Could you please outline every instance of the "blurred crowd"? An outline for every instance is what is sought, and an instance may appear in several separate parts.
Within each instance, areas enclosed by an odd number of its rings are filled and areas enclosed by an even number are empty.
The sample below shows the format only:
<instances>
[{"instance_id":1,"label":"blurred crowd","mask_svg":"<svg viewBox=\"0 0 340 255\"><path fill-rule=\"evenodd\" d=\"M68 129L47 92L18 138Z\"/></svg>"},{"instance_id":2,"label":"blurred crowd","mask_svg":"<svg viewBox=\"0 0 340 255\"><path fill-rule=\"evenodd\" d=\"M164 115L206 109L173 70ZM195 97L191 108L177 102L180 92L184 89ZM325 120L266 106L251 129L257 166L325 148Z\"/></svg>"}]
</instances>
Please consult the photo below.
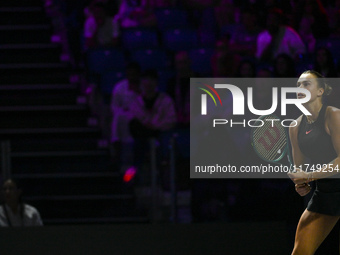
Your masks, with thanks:
<instances>
[{"instance_id":1,"label":"blurred crowd","mask_svg":"<svg viewBox=\"0 0 340 255\"><path fill-rule=\"evenodd\" d=\"M157 48L165 50L171 62L167 67L174 68L175 56L180 49L171 50L162 36L166 30L176 28L181 29L185 28L194 30L197 34L199 42L191 47L198 48L214 49L210 63L205 64L211 66L211 72L201 74L206 76L223 77L256 77L262 68L268 69L272 77L294 77L305 68L311 67L327 77L337 77L339 73L337 46L337 40L340 35L339 25L340 19L340 1L332 0L293 0L289 1L267 0L244 0L240 1L224 0L201 0L197 1L187 0L182 1L170 0L162 0L158 1L150 0L76 0L72 1L62 0L46 0L51 6L58 6L65 22L69 41L74 54L84 53L89 49L101 47L114 47L124 50L128 60L131 49L127 49L123 38L125 31L133 28L150 29L157 32L160 39ZM167 22L161 12L173 12L172 21ZM190 51L184 44L182 50ZM150 46L144 48L154 48L150 41Z\"/></svg>"},{"instance_id":2,"label":"blurred crowd","mask_svg":"<svg viewBox=\"0 0 340 255\"><path fill-rule=\"evenodd\" d=\"M138 168L145 156L146 146L145 138L158 137L174 130L189 137L189 86L191 77L298 77L304 70L313 69L327 77L338 77L340 73L340 0L239 0L94 0L46 0L45 8L51 17L55 27L65 35L76 67L85 67L88 83L95 83L110 110L110 140L112 144L113 158L117 159L119 165L127 164L121 160L128 160ZM288 187L287 182L271 182L251 180L243 183L236 181L230 182L223 180L208 181L202 180L193 184L193 220L210 220L248 213L242 210L249 207L261 219L261 210L256 207L259 203L275 218L280 210L272 205L275 197L277 206L281 203L282 187ZM182 161L178 168L188 167L188 161ZM244 150L252 157L250 145ZM256 199L249 199L249 194L258 195ZM131 155L121 155L130 150L134 151ZM188 159L188 153L182 153L181 157ZM182 180L189 180L188 176L184 175ZM292 201L301 207L300 201ZM261 196L261 191L266 192L266 196ZM295 215L290 217L295 220Z\"/></svg>"}]
</instances>

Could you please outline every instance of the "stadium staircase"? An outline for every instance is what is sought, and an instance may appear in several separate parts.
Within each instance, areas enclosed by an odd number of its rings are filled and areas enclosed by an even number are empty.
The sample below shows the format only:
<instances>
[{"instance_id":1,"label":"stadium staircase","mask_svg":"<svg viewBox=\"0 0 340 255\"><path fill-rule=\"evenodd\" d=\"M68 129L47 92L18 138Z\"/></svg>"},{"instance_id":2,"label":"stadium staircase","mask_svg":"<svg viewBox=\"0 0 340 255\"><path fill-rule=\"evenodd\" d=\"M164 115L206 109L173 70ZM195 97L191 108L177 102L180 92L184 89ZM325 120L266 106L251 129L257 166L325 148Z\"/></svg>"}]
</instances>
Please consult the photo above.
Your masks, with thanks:
<instances>
[{"instance_id":1,"label":"stadium staircase","mask_svg":"<svg viewBox=\"0 0 340 255\"><path fill-rule=\"evenodd\" d=\"M24 197L26 202L36 207L40 212L45 225L132 222L146 222L147 217L136 209L136 201L132 190L125 186L119 173L110 164L108 147L96 120L92 115L86 97L81 93L79 81L73 72L70 63L62 60L62 46L53 36L51 21L46 16L42 0L13 0L0 2L0 141L10 141L11 176L19 181L24 188Z\"/></svg>"}]
</instances>

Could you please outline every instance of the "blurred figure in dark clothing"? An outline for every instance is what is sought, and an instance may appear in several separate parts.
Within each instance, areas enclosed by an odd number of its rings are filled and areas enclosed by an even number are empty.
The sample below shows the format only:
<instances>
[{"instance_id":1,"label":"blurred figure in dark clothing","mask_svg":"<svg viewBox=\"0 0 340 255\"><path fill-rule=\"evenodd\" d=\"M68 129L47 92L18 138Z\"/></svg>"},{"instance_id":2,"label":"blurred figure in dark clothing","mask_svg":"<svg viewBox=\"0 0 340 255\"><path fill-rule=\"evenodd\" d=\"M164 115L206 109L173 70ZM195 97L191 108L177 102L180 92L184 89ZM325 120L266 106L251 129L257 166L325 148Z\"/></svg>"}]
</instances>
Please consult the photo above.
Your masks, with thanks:
<instances>
[{"instance_id":1,"label":"blurred figure in dark clothing","mask_svg":"<svg viewBox=\"0 0 340 255\"><path fill-rule=\"evenodd\" d=\"M321 47L315 51L315 59L314 70L326 77L338 77L332 53L331 54L330 50L325 47Z\"/></svg>"},{"instance_id":2,"label":"blurred figure in dark clothing","mask_svg":"<svg viewBox=\"0 0 340 255\"><path fill-rule=\"evenodd\" d=\"M110 106L112 116L111 127L110 140L112 156L112 160L117 163L119 168L132 163L131 152L133 144L133 138L131 135L129 128L129 121L133 118L132 105L140 93L140 76L141 68L139 64L135 62L131 62L126 67L126 75L124 79L115 84L112 90L112 96Z\"/></svg>"},{"instance_id":3,"label":"blurred figure in dark clothing","mask_svg":"<svg viewBox=\"0 0 340 255\"><path fill-rule=\"evenodd\" d=\"M157 136L158 132L168 130L173 127L176 122L176 114L173 100L166 94L158 91L158 75L156 70L148 70L142 75L141 82L141 95L131 104L131 110L133 117L130 123L131 134L135 137L144 138Z\"/></svg>"},{"instance_id":4,"label":"blurred figure in dark clothing","mask_svg":"<svg viewBox=\"0 0 340 255\"><path fill-rule=\"evenodd\" d=\"M244 78L252 78L256 77L256 69L255 64L253 61L249 60L244 60L239 64L238 69L235 76L237 77Z\"/></svg>"},{"instance_id":5,"label":"blurred figure in dark clothing","mask_svg":"<svg viewBox=\"0 0 340 255\"><path fill-rule=\"evenodd\" d=\"M276 57L274 65L274 76L279 78L290 77L296 77L295 64L294 60L288 55L286 54L281 54Z\"/></svg>"}]
</instances>

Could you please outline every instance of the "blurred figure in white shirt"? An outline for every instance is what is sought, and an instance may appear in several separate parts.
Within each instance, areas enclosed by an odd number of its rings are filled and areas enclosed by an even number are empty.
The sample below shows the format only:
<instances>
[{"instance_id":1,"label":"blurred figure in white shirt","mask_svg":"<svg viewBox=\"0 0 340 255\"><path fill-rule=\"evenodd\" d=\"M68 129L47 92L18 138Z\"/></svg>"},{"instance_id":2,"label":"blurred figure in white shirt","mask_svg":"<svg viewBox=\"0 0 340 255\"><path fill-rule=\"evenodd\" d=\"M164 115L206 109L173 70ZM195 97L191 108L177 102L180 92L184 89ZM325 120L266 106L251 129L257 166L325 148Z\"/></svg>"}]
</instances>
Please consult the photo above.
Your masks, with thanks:
<instances>
[{"instance_id":1,"label":"blurred figure in white shirt","mask_svg":"<svg viewBox=\"0 0 340 255\"><path fill-rule=\"evenodd\" d=\"M42 226L43 224L39 213L37 209L30 205L26 204L21 201L22 190L18 184L18 182L12 179L9 179L4 182L3 186L2 195L3 193L4 203L0 207L0 227L23 227Z\"/></svg>"}]
</instances>

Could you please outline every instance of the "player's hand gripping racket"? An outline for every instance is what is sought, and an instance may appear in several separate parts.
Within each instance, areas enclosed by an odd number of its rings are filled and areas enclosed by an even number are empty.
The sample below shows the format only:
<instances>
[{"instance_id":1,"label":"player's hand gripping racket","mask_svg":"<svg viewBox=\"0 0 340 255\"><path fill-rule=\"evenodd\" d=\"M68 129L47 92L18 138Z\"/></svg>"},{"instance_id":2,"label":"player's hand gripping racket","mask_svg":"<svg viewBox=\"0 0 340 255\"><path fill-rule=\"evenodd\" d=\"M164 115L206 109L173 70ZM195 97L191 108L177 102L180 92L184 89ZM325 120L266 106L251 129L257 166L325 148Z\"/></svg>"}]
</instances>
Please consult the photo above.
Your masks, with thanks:
<instances>
[{"instance_id":1,"label":"player's hand gripping racket","mask_svg":"<svg viewBox=\"0 0 340 255\"><path fill-rule=\"evenodd\" d=\"M292 171L292 158L290 153L288 132L284 126L282 126L281 121L277 116L272 114L259 117L253 126L257 126L252 128L251 135L252 141L252 145L255 151L259 157L268 162L277 164L281 165L284 164L288 164L283 160L286 154L287 156L290 171Z\"/></svg>"}]
</instances>

